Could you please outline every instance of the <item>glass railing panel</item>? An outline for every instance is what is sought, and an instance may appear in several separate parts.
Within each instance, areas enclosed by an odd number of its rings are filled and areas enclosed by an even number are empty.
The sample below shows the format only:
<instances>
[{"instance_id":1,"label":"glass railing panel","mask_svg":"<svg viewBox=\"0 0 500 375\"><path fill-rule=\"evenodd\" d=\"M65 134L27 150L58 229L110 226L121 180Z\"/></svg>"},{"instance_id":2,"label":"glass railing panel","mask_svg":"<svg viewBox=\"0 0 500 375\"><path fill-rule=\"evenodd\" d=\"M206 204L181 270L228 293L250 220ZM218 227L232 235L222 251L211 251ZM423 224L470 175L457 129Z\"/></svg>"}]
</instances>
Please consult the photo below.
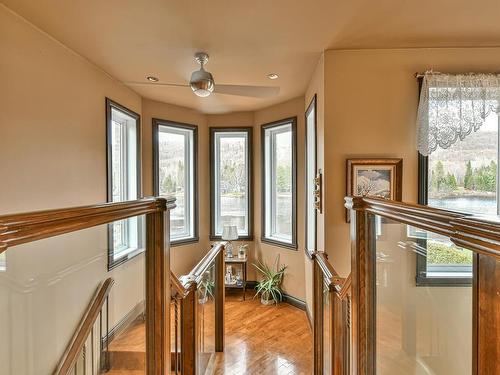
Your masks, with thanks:
<instances>
[{"instance_id":1,"label":"glass railing panel","mask_svg":"<svg viewBox=\"0 0 500 375\"><path fill-rule=\"evenodd\" d=\"M409 374L436 375L467 375L472 373L472 310L473 300L471 279L472 275L472 252L455 246L446 237L387 219L375 216L376 228L376 307L376 374L391 375Z\"/></svg>"},{"instance_id":2,"label":"glass railing panel","mask_svg":"<svg viewBox=\"0 0 500 375\"><path fill-rule=\"evenodd\" d=\"M108 278L114 279L109 296L85 342L85 354L81 354L75 364L78 374L95 374L118 365L121 369L145 371L145 331L143 318L145 294L145 253L139 250L129 255L130 259L108 271L108 224L12 247L2 254L0 261L0 374L52 374L68 345L100 284Z\"/></svg>"},{"instance_id":3,"label":"glass railing panel","mask_svg":"<svg viewBox=\"0 0 500 375\"><path fill-rule=\"evenodd\" d=\"M324 279L323 280L322 303L322 335L323 367L323 373L328 374L331 370L332 359L331 352L332 354L331 325L331 293L329 287L329 281Z\"/></svg>"},{"instance_id":4,"label":"glass railing panel","mask_svg":"<svg viewBox=\"0 0 500 375\"><path fill-rule=\"evenodd\" d=\"M197 357L197 374L205 374L208 368L212 368L215 360L215 326L216 322L215 313L215 262L213 262L204 273L196 291L197 315L197 320L198 324L197 329L198 350Z\"/></svg>"}]
</instances>

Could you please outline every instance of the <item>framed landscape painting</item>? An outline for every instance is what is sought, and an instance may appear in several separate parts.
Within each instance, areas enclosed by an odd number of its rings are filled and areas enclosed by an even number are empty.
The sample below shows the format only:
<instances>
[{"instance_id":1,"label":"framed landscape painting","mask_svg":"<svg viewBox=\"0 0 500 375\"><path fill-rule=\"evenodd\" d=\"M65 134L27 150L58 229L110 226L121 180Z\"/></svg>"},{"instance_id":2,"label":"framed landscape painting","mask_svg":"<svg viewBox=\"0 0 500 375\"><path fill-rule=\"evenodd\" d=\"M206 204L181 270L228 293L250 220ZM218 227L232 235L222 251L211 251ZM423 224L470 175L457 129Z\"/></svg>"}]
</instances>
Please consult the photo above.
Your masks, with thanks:
<instances>
[{"instance_id":1,"label":"framed landscape painting","mask_svg":"<svg viewBox=\"0 0 500 375\"><path fill-rule=\"evenodd\" d=\"M379 159L347 159L346 163L347 185L346 196L367 196L400 201L402 198L402 159L398 158L381 158ZM350 221L349 211L346 209L346 222Z\"/></svg>"}]
</instances>

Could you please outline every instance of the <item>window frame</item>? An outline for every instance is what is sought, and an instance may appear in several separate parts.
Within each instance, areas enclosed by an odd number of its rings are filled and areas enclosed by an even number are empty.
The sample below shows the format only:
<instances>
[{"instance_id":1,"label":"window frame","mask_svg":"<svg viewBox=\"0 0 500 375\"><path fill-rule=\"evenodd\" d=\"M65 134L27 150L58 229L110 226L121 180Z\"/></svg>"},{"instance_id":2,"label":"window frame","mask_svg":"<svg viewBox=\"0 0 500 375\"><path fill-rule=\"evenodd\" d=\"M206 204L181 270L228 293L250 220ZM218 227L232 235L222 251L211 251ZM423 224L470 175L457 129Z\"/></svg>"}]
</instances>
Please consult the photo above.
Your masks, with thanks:
<instances>
[{"instance_id":1,"label":"window frame","mask_svg":"<svg viewBox=\"0 0 500 375\"><path fill-rule=\"evenodd\" d=\"M221 133L244 132L247 136L247 158L248 162L247 169L248 199L247 205L248 207L248 235L239 235L237 240L246 240L250 241L254 239L253 229L254 231L253 220L254 214L253 185L253 127L210 127L209 130L210 153L209 157L210 163L210 231L209 240L221 240L221 235L216 234L216 209L216 199L215 195L216 191L215 186L216 179L215 156L215 137L216 133Z\"/></svg>"},{"instance_id":2,"label":"window frame","mask_svg":"<svg viewBox=\"0 0 500 375\"><path fill-rule=\"evenodd\" d=\"M449 287L467 287L472 285L474 276L474 256L473 259L472 269L473 275L469 278L459 278L427 277L427 258L419 254L416 254L416 287L421 286L426 287L430 286ZM425 156L418 152L418 204L428 206L428 172L429 165L428 156ZM418 246L427 249L427 240L423 238L417 238L416 241ZM422 88L423 78L419 76L418 81L419 97Z\"/></svg>"},{"instance_id":3,"label":"window frame","mask_svg":"<svg viewBox=\"0 0 500 375\"><path fill-rule=\"evenodd\" d=\"M158 134L160 126L165 126L182 130L189 130L193 132L193 154L192 167L193 183L192 181L193 195L193 236L179 239L170 240L170 245L173 247L199 242L199 196L198 173L198 125L155 118L152 118L152 125L153 159L153 190L155 196L159 196L159 151Z\"/></svg>"},{"instance_id":4,"label":"window frame","mask_svg":"<svg viewBox=\"0 0 500 375\"><path fill-rule=\"evenodd\" d=\"M305 115L305 174L305 188L306 192L305 205L305 244L304 248L306 253L311 259L315 251L317 251L317 223L318 214L316 209L314 206L314 249L308 249L309 241L309 201L311 192L309 190L309 183L310 183L308 175L309 155L309 148L308 137L309 133L308 124L308 118L312 111L314 111L313 127L314 131L314 175L316 176L318 172L318 150L317 143L318 139L317 134L317 96L315 93L309 105L306 110Z\"/></svg>"},{"instance_id":5,"label":"window frame","mask_svg":"<svg viewBox=\"0 0 500 375\"><path fill-rule=\"evenodd\" d=\"M297 116L288 118L261 125L261 224L261 242L270 244L293 250L298 250L297 235ZM291 125L292 147L292 240L290 243L266 236L267 214L265 202L266 202L266 175L265 170L266 164L265 139L267 130L289 124Z\"/></svg>"},{"instance_id":6,"label":"window frame","mask_svg":"<svg viewBox=\"0 0 500 375\"><path fill-rule=\"evenodd\" d=\"M107 202L113 202L112 163L112 109L116 110L130 117L135 121L136 141L136 173L137 195L138 198L142 196L141 144L141 118L139 114L120 104L107 97L105 98L106 112L106 172L107 176L106 180L107 198ZM114 223L108 224L108 271L134 258L145 251L143 234L141 230L138 231L138 243L144 245L114 260L115 249L114 251L113 231ZM137 217L139 229L142 225L142 221L140 217Z\"/></svg>"}]
</instances>

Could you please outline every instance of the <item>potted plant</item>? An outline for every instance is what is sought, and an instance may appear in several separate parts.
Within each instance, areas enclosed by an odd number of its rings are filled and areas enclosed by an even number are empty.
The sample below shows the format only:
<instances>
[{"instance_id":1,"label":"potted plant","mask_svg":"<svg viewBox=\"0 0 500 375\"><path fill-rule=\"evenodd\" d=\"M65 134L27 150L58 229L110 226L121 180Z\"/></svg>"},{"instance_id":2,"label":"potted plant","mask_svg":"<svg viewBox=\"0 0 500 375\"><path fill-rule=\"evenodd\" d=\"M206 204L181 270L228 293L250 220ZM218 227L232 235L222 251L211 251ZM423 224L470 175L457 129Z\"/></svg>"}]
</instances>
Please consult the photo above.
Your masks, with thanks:
<instances>
[{"instance_id":1,"label":"potted plant","mask_svg":"<svg viewBox=\"0 0 500 375\"><path fill-rule=\"evenodd\" d=\"M199 299L199 303L202 304L206 303L210 298L214 299L214 296L213 292L215 288L215 282L209 278L205 278L201 283L201 288L200 288L202 292L201 296Z\"/></svg>"},{"instance_id":2,"label":"potted plant","mask_svg":"<svg viewBox=\"0 0 500 375\"><path fill-rule=\"evenodd\" d=\"M276 259L273 269L263 262L258 261L254 266L262 273L263 279L257 283L256 290L257 291L255 297L260 294L261 298L261 303L264 305L276 304L282 301L283 297L281 286L285 271L287 267L286 265L279 265L279 255Z\"/></svg>"}]
</instances>

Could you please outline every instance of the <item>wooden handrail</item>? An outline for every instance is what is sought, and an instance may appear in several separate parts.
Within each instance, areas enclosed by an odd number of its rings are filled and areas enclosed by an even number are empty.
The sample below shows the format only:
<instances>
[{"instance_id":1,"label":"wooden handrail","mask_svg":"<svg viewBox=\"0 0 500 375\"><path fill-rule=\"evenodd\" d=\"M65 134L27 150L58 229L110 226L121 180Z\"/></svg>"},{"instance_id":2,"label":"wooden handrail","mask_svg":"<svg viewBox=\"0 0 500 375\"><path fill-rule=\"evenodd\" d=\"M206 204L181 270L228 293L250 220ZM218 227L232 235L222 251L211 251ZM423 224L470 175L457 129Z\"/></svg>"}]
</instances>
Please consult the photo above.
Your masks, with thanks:
<instances>
[{"instance_id":1,"label":"wooden handrail","mask_svg":"<svg viewBox=\"0 0 500 375\"><path fill-rule=\"evenodd\" d=\"M339 275L334 268L330 263L323 252L317 252L315 255L315 260L319 266L323 274L325 279L327 280L329 289L333 291L340 289L344 279L341 277Z\"/></svg>"},{"instance_id":2,"label":"wooden handrail","mask_svg":"<svg viewBox=\"0 0 500 375\"><path fill-rule=\"evenodd\" d=\"M347 295L350 291L351 285L351 273L349 273L348 277L345 279L339 291L338 290L338 295L341 300L344 300Z\"/></svg>"},{"instance_id":3,"label":"wooden handrail","mask_svg":"<svg viewBox=\"0 0 500 375\"><path fill-rule=\"evenodd\" d=\"M464 214L421 205L399 202L376 198L358 197L345 197L345 207L354 210L367 212L436 233L449 237L451 241L458 245L480 253L500 258L500 217L492 215L478 215Z\"/></svg>"},{"instance_id":4,"label":"wooden handrail","mask_svg":"<svg viewBox=\"0 0 500 375\"><path fill-rule=\"evenodd\" d=\"M88 337L99 315L105 301L109 294L114 282L113 278L108 278L99 286L91 301L86 309L78 327L75 332L62 357L54 372L55 375L64 375L69 374L74 367L79 354L83 348Z\"/></svg>"},{"instance_id":5,"label":"wooden handrail","mask_svg":"<svg viewBox=\"0 0 500 375\"><path fill-rule=\"evenodd\" d=\"M215 260L221 251L225 249L226 242L219 242L213 246L197 264L188 275L181 276L180 280L184 287L184 288L188 290L193 287L193 285L199 284L205 272L211 264L215 262Z\"/></svg>"},{"instance_id":6,"label":"wooden handrail","mask_svg":"<svg viewBox=\"0 0 500 375\"><path fill-rule=\"evenodd\" d=\"M180 298L185 298L189 292L189 290L185 288L181 281L177 277L171 270L170 273L170 277L172 288L176 292L172 294L172 298L176 296Z\"/></svg>"},{"instance_id":7,"label":"wooden handrail","mask_svg":"<svg viewBox=\"0 0 500 375\"><path fill-rule=\"evenodd\" d=\"M55 236L140 215L163 211L174 208L175 199L155 198L150 197L132 201L113 203L107 203L85 206L16 214L0 216L0 254L10 247L33 241Z\"/></svg>"}]
</instances>

